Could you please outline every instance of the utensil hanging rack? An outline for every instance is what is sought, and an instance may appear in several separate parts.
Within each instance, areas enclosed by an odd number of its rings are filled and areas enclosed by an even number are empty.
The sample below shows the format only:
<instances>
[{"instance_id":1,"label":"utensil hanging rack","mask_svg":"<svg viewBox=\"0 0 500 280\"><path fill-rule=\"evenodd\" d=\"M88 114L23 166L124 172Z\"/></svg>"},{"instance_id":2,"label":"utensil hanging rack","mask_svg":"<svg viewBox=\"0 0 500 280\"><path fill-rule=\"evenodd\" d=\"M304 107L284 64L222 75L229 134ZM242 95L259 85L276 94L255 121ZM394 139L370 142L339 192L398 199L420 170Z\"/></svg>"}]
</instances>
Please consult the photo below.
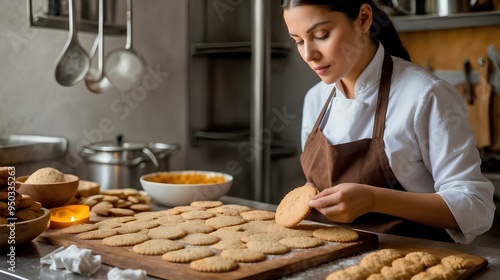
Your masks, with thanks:
<instances>
[{"instance_id":1,"label":"utensil hanging rack","mask_svg":"<svg viewBox=\"0 0 500 280\"><path fill-rule=\"evenodd\" d=\"M69 21L67 15L50 15L44 12L34 10L34 0L27 0L27 8L28 22L30 27L47 28L66 30L68 30L69 26ZM123 22L123 24L116 22L106 22L104 25L104 34L109 35L126 35L126 26ZM98 27L98 23L97 19L94 20L78 18L78 30L84 32L97 33ZM43 0L43 2L47 2L47 6L49 1Z\"/></svg>"}]
</instances>

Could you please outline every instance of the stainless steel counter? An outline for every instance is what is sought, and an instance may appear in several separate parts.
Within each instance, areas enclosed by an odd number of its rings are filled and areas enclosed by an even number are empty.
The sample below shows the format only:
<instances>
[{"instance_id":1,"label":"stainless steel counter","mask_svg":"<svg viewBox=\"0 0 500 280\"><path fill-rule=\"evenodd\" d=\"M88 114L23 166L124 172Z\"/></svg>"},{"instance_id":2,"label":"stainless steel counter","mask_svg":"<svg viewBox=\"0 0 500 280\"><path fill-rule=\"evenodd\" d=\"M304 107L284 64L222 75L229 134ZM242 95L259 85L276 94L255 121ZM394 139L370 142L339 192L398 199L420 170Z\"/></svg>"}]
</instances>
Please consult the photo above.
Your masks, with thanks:
<instances>
[{"instance_id":1,"label":"stainless steel counter","mask_svg":"<svg viewBox=\"0 0 500 280\"><path fill-rule=\"evenodd\" d=\"M77 279L107 279L107 273L111 267L103 264L102 268L95 274L91 278L87 278L76 274L67 274L62 271L54 271L50 270L48 265L40 265L40 258L54 251L59 246L48 245L35 240L23 247L16 250L15 263L15 273L8 272L9 265L6 251L1 253L0 260L0 279L28 279L32 280L63 279L75 280ZM383 234L378 234L379 238L379 246L372 250L378 250L384 248L389 248L398 247L402 245L411 245L411 247L422 247L458 251L484 257L488 262L487 267L476 274L470 279L487 279L495 280L500 279L500 249L448 243ZM282 280L301 279L325 279L328 274L334 271L354 264L360 261L362 257L371 251L368 251L348 257L315 266L306 270L283 277ZM225 203L233 203L245 205L257 209L274 211L277 206L268 204L231 197L223 197L222 201ZM151 276L150 279L158 279ZM156 207L158 210L162 207Z\"/></svg>"}]
</instances>

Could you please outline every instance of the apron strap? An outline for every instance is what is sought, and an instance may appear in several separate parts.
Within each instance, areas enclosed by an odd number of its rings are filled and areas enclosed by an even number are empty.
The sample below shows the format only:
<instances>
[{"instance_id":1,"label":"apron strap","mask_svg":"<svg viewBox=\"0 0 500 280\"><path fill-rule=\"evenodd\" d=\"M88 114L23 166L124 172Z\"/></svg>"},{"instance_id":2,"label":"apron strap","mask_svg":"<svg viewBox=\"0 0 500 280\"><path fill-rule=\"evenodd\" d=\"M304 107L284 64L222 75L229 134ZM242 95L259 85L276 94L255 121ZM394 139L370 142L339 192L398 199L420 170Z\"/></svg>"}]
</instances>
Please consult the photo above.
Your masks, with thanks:
<instances>
[{"instance_id":1,"label":"apron strap","mask_svg":"<svg viewBox=\"0 0 500 280\"><path fill-rule=\"evenodd\" d=\"M393 63L390 54L386 51L384 55L384 59L382 68L382 72L380 81L376 112L374 124L374 128L372 138L375 139L382 139L383 137L385 126L385 121L388 104L392 73L393 71Z\"/></svg>"},{"instance_id":2,"label":"apron strap","mask_svg":"<svg viewBox=\"0 0 500 280\"><path fill-rule=\"evenodd\" d=\"M332 98L335 94L336 90L336 87L334 86L324 106L317 119L312 131L314 131L318 130L321 123L323 119L329 105Z\"/></svg>"}]
</instances>

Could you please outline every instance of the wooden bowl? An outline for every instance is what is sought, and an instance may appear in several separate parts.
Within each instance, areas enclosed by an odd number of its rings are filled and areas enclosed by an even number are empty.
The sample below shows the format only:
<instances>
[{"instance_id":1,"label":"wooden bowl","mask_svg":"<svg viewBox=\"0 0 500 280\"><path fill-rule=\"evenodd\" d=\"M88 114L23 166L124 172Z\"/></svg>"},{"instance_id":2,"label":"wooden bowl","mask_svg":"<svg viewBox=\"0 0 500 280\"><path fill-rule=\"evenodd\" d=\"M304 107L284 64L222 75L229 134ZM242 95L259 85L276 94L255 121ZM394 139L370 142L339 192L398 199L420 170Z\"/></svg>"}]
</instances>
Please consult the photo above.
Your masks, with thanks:
<instances>
[{"instance_id":1,"label":"wooden bowl","mask_svg":"<svg viewBox=\"0 0 500 280\"><path fill-rule=\"evenodd\" d=\"M47 229L50 218L50 211L45 208L41 208L45 213L41 216L31 220L19 222L15 222L15 227L11 227L7 225L0 225L0 249L3 250L12 246L17 247L31 241ZM15 243L11 243L13 242L12 236L15 236Z\"/></svg>"},{"instance_id":2,"label":"wooden bowl","mask_svg":"<svg viewBox=\"0 0 500 280\"><path fill-rule=\"evenodd\" d=\"M75 195L78 189L79 183L79 179L76 175L64 174L65 180L67 181L60 183L34 184L25 182L29 176L24 176L16 178L16 184L21 185L17 191L22 194L26 194L31 196L34 200L40 202L44 208L50 208L62 206L69 202Z\"/></svg>"}]
</instances>

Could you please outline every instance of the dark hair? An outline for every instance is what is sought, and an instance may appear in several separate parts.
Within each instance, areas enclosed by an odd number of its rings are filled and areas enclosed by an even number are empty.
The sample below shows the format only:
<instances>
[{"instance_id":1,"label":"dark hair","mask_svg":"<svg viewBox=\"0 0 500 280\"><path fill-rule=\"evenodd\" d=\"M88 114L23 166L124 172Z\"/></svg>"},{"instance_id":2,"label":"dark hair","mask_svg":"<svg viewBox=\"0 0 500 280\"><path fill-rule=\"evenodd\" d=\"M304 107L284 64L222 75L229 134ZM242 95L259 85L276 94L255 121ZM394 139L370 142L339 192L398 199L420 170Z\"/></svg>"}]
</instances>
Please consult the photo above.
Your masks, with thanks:
<instances>
[{"instance_id":1,"label":"dark hair","mask_svg":"<svg viewBox=\"0 0 500 280\"><path fill-rule=\"evenodd\" d=\"M350 19L355 20L358 16L361 5L365 3L371 5L373 16L373 21L370 30L370 37L374 40L380 41L389 54L403 59L409 61L411 61L409 54L403 45L395 28L387 14L375 5L372 0L282 0L281 7L282 12L289 8L304 5L310 5L319 6L331 11L335 11L345 13Z\"/></svg>"}]
</instances>

